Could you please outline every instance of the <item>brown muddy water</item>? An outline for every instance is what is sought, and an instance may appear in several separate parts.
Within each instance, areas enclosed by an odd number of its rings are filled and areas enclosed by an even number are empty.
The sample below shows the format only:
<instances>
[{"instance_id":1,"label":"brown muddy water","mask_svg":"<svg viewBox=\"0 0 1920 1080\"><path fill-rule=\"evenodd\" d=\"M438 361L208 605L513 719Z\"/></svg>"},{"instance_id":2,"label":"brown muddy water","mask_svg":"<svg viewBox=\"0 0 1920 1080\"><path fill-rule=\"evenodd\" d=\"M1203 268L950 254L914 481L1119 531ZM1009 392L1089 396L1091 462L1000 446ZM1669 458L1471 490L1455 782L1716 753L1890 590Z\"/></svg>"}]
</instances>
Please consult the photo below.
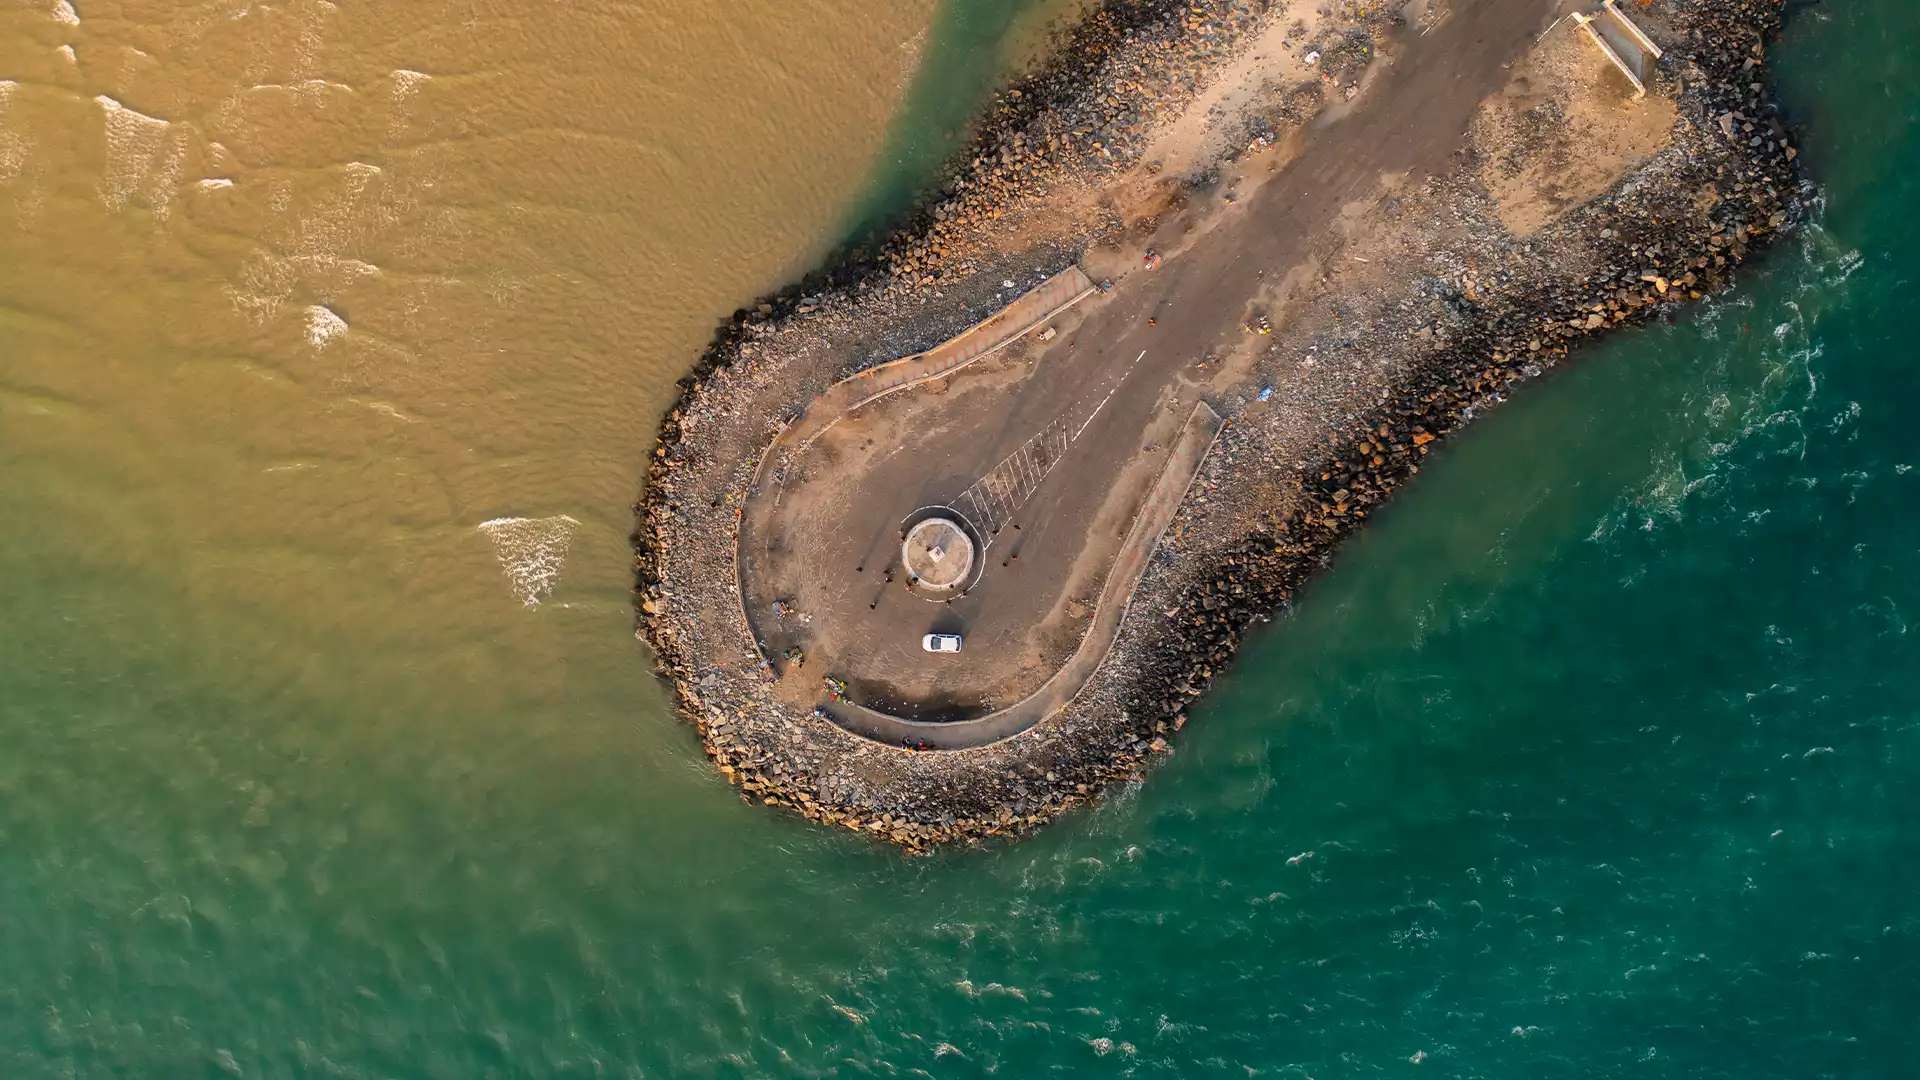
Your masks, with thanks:
<instances>
[{"instance_id":1,"label":"brown muddy water","mask_svg":"<svg viewBox=\"0 0 1920 1080\"><path fill-rule=\"evenodd\" d=\"M81 519L59 526L74 547L137 563L220 606L264 612L356 649L465 636L548 589L624 620L626 510L655 417L718 317L817 260L855 195L914 69L933 3L353 3L47 3L0 13L0 328L8 458ZM547 562L504 577L494 540L549 547ZM503 516L555 520L490 536L478 526Z\"/></svg>"},{"instance_id":2,"label":"brown muddy water","mask_svg":"<svg viewBox=\"0 0 1920 1080\"><path fill-rule=\"evenodd\" d=\"M47 3L0 10L0 410L6 516L17 526L4 562L15 581L71 580L200 689L259 679L267 697L238 705L237 730L318 733L288 716L321 702L326 737L351 744L342 768L392 756L483 760L510 776L523 741L566 759L602 753L665 716L630 627L629 509L657 416L718 318L818 260L855 200L915 69L935 4L434 2L428 3ZM108 677L126 648L79 616L72 667ZM567 684L606 704L595 725L568 716ZM24 604L63 611L62 586L21 585Z\"/></svg>"},{"instance_id":3,"label":"brown muddy water","mask_svg":"<svg viewBox=\"0 0 1920 1080\"><path fill-rule=\"evenodd\" d=\"M733 932L666 966L625 954L678 949L673 931L720 895L767 895L768 852L800 841L828 860L877 858L862 844L743 807L669 709L633 630L630 508L663 410L720 318L813 266L876 203L876 175L897 176L903 115L947 125L1015 51L1026 0L674 3L535 0L346 1L7 0L0 14L0 949L0 1075L288 1075L324 1059L388 1075L481 1074L467 1054L542 1061L550 1018L519 993L544 965L522 949L557 928L576 937L583 972L616 964L649 985L648 1023L710 1014L709 978ZM473 1033L507 1050L421 1048L428 1030ZM952 34L956 12L985 19L985 37ZM415 964L445 965L457 1003ZM933 59L962 73L928 86Z\"/></svg>"},{"instance_id":4,"label":"brown muddy water","mask_svg":"<svg viewBox=\"0 0 1920 1080\"><path fill-rule=\"evenodd\" d=\"M46 997L89 932L116 937L169 895L196 911L237 886L286 919L251 925L284 942L342 918L372 919L378 940L455 860L499 882L529 873L529 852L588 824L640 838L663 813L727 836L757 826L671 714L632 631L630 509L660 414L719 319L817 262L854 210L929 41L936 0L681 3L466 0L390 3L13 0L0 6L0 468L1 846L19 855L5 921L51 944L1 982L70 1015L79 997ZM231 959L202 958L187 980L214 999L240 985ZM172 949L114 949L129 973ZM565 903L577 880L528 903Z\"/></svg>"},{"instance_id":5,"label":"brown muddy water","mask_svg":"<svg viewBox=\"0 0 1920 1080\"><path fill-rule=\"evenodd\" d=\"M12 0L0 6L0 635L0 976L0 1073L183 1075L302 1053L379 1059L390 1043L351 1015L369 976L349 970L394 947L455 955L536 913L574 906L605 884L605 842L619 836L647 882L705 836L723 843L779 826L740 805L669 712L631 629L630 508L660 413L719 318L818 261L855 207L928 42L936 0L681 3L514 0L343 1ZM516 961L482 943L483 966L511 980ZM302 1020L269 1037L262 1017L290 1007ZM92 981L87 955L112 964L108 985Z\"/></svg>"}]
</instances>

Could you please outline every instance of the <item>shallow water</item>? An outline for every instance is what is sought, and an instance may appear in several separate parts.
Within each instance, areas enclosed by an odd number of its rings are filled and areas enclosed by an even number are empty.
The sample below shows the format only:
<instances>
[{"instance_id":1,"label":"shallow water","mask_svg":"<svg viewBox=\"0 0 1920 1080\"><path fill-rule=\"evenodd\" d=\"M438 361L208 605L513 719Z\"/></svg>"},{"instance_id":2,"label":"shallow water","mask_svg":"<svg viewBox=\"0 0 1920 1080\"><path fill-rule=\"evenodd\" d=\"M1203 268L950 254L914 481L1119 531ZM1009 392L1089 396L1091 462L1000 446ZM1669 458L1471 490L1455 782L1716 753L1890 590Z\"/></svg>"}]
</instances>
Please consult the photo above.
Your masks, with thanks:
<instances>
[{"instance_id":1,"label":"shallow water","mask_svg":"<svg viewBox=\"0 0 1920 1080\"><path fill-rule=\"evenodd\" d=\"M1016 846L915 861L739 804L668 714L629 630L625 511L657 410L716 317L807 264L854 215L931 10L787 4L784 24L717 9L579 4L253 6L77 6L78 28L17 4L0 16L0 348L0 1006L0 1074L11 1076L769 1076L886 1075L1887 1077L1905 1075L1920 956L1913 822L1920 814L1911 624L1920 618L1912 368L1920 68L1909 51L1920 12L1894 0L1803 9L1783 50L1787 96L1827 190L1815 226L1783 245L1740 291L1679 322L1622 336L1478 422L1250 650L1150 782ZM94 99L167 121L160 133ZM398 96L395 69L429 74Z\"/></svg>"}]
</instances>

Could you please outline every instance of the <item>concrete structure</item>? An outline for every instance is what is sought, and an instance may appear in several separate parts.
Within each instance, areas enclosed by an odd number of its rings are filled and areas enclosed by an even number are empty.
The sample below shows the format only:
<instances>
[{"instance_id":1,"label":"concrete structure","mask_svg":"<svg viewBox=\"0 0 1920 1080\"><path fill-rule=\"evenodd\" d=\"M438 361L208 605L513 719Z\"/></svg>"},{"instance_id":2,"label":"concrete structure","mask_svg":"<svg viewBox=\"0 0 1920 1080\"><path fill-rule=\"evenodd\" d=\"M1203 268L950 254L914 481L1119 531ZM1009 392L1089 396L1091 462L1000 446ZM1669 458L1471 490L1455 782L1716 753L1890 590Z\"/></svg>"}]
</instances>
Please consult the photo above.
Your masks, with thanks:
<instances>
[{"instance_id":1,"label":"concrete structure","mask_svg":"<svg viewBox=\"0 0 1920 1080\"><path fill-rule=\"evenodd\" d=\"M1624 74L1636 90L1636 97L1644 97L1646 91L1645 80L1650 75L1653 62L1664 54L1655 42L1616 5L1615 0L1604 0L1601 13L1595 17L1574 12L1572 18L1614 66Z\"/></svg>"},{"instance_id":2,"label":"concrete structure","mask_svg":"<svg viewBox=\"0 0 1920 1080\"><path fill-rule=\"evenodd\" d=\"M846 415L891 394L951 374L1008 346L1097 291L1096 287L1077 264L1021 295L992 315L934 348L871 367L836 383L808 406L804 415L770 445L762 461L770 459L783 445L797 454Z\"/></svg>"},{"instance_id":3,"label":"concrete structure","mask_svg":"<svg viewBox=\"0 0 1920 1080\"><path fill-rule=\"evenodd\" d=\"M964 585L973 568L975 556L974 544L959 524L950 518L935 516L926 519L911 527L902 543L901 562L909 576L910 583L917 589L938 594L949 593Z\"/></svg>"}]
</instances>

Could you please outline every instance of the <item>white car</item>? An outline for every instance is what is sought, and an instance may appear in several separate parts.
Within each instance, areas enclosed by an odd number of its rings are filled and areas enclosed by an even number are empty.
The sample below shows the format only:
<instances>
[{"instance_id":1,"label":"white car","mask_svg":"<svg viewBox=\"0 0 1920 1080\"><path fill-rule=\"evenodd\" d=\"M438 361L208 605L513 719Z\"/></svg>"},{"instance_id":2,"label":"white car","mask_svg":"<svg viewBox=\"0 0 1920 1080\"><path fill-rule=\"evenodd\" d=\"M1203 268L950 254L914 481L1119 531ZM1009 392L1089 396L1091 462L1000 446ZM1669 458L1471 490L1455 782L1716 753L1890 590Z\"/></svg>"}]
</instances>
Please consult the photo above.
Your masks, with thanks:
<instances>
[{"instance_id":1,"label":"white car","mask_svg":"<svg viewBox=\"0 0 1920 1080\"><path fill-rule=\"evenodd\" d=\"M947 634L929 633L923 637L923 649L930 653L957 653L961 651L962 645L962 636L953 634Z\"/></svg>"}]
</instances>

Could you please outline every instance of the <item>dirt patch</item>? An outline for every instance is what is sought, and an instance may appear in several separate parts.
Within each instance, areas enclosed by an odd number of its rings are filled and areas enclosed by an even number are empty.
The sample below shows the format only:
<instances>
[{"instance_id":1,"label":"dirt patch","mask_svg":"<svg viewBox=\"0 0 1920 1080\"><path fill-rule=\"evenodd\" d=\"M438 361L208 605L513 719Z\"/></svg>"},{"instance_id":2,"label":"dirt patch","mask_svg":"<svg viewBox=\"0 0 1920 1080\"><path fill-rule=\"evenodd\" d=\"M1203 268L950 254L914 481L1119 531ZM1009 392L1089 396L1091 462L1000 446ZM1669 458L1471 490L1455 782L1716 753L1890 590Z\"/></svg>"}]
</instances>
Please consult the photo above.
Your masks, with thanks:
<instances>
[{"instance_id":1,"label":"dirt patch","mask_svg":"<svg viewBox=\"0 0 1920 1080\"><path fill-rule=\"evenodd\" d=\"M1500 219L1515 236L1528 236L1569 210L1602 194L1669 142L1679 114L1673 99L1656 92L1639 98L1631 84L1571 20L1562 20L1516 69L1505 90L1488 101L1477 122L1473 138L1484 160L1480 175L1498 206Z\"/></svg>"}]
</instances>

